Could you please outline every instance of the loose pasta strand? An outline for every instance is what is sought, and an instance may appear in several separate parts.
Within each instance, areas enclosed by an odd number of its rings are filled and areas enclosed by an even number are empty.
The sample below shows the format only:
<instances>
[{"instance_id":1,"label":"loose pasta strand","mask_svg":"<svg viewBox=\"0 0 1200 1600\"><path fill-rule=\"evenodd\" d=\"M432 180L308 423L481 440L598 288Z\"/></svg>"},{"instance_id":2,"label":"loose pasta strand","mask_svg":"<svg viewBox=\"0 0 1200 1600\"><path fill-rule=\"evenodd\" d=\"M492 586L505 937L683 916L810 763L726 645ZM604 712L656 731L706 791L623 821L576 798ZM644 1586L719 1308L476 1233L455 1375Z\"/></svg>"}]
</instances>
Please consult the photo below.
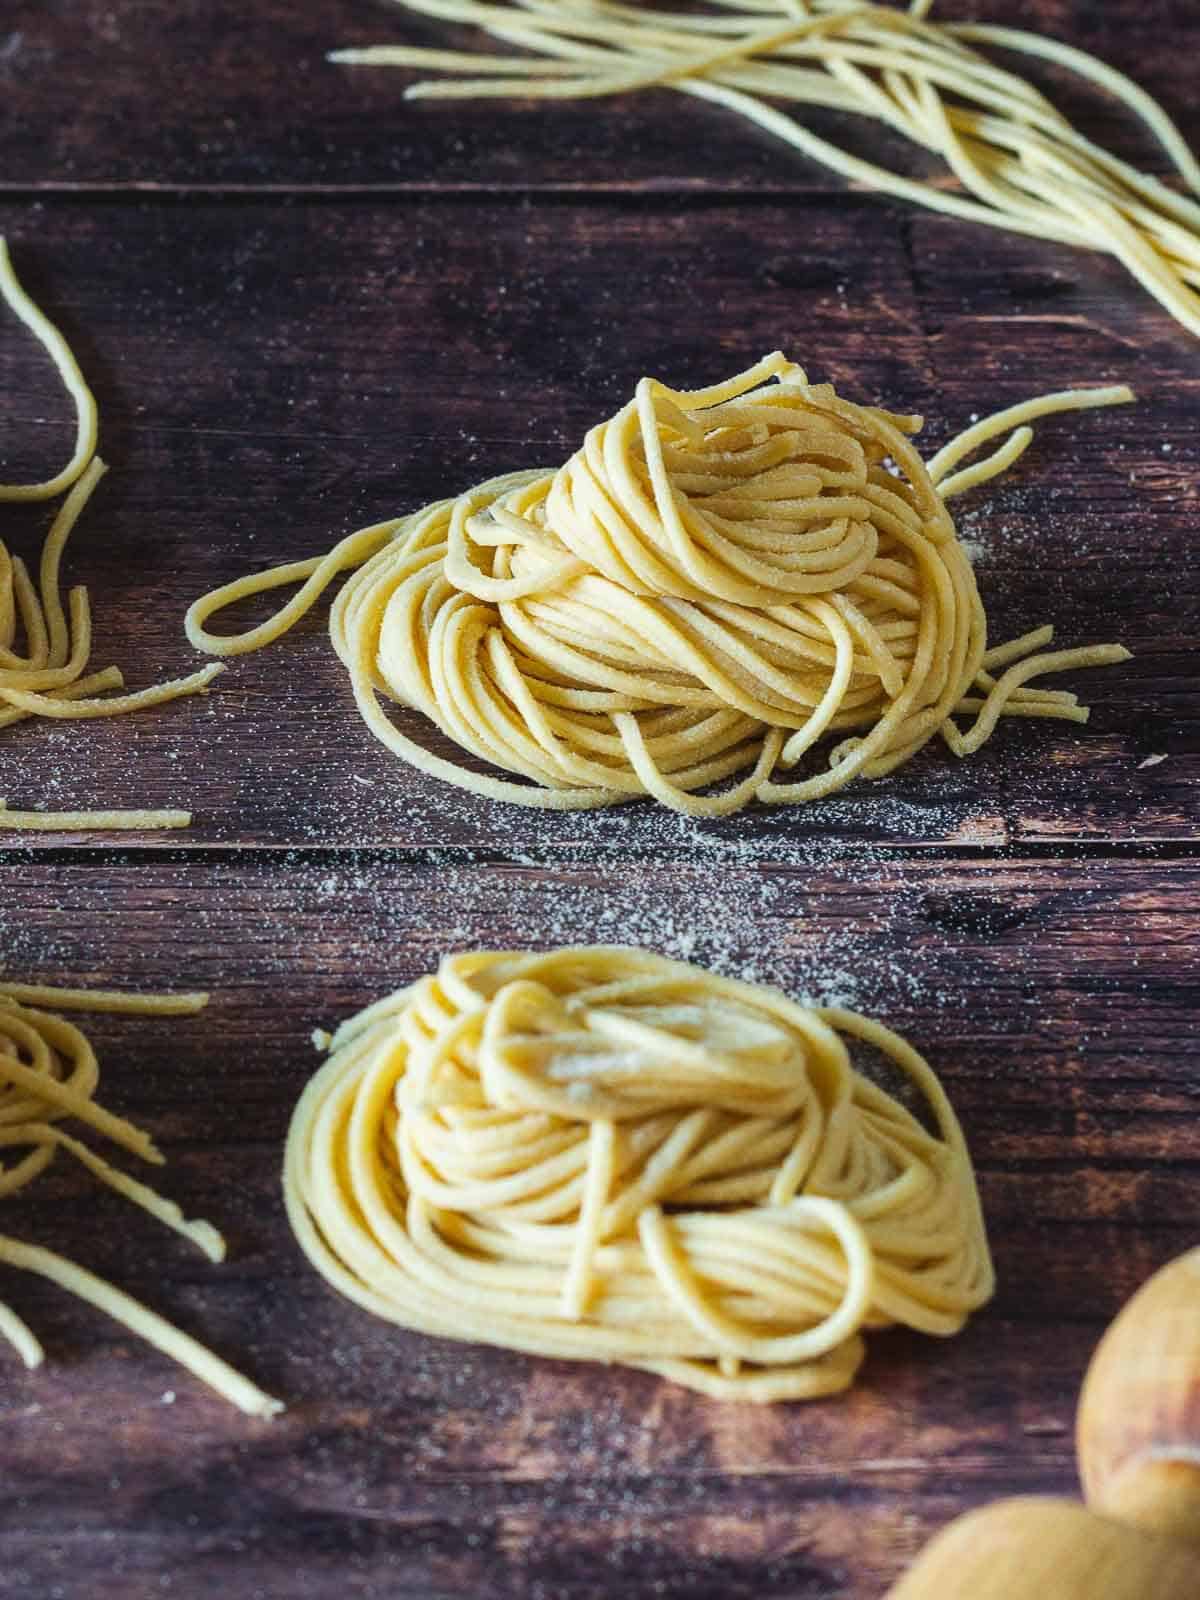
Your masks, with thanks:
<instances>
[{"instance_id":1,"label":"loose pasta strand","mask_svg":"<svg viewBox=\"0 0 1200 1600\"><path fill-rule=\"evenodd\" d=\"M36 590L24 563L0 545L0 729L33 716L59 720L90 719L120 715L204 691L223 667L214 663L193 674L127 694L110 693L123 687L123 676L115 666L90 675L86 670L91 651L90 611L86 589L73 589L64 608L60 570L68 539L107 468L97 456L97 407L93 396L63 335L32 301L16 277L6 243L0 237L0 298L36 336L52 359L76 408L76 448L68 465L53 478L34 484L0 485L0 501L41 501L69 490L45 538ZM188 827L191 812L140 808L57 811L10 808L0 801L0 830L43 831L165 829ZM24 633L24 651L17 647L18 633Z\"/></svg>"},{"instance_id":2,"label":"loose pasta strand","mask_svg":"<svg viewBox=\"0 0 1200 1600\"><path fill-rule=\"evenodd\" d=\"M181 829L190 826L192 815L190 811L142 809L79 811L46 811L13 809L0 800L0 829L11 828L28 831L67 832L88 830L115 831L151 831Z\"/></svg>"},{"instance_id":3,"label":"loose pasta strand","mask_svg":"<svg viewBox=\"0 0 1200 1600\"><path fill-rule=\"evenodd\" d=\"M186 1219L178 1206L109 1162L55 1124L68 1115L141 1157L159 1163L163 1160L146 1134L100 1107L94 1099L99 1073L96 1057L84 1033L56 1013L58 1008L146 1015L196 1014L208 1001L203 993L144 995L0 982L0 1151L25 1151L13 1163L0 1162L0 1197L11 1196L31 1183L63 1149L103 1183L193 1244L215 1262L224 1258L224 1240L208 1222ZM188 1369L234 1405L252 1415L269 1416L282 1409L281 1404L148 1308L78 1264L48 1250L0 1234L0 1262L44 1276L101 1309ZM0 1337L6 1338L29 1367L39 1366L43 1354L37 1339L18 1316L0 1302Z\"/></svg>"},{"instance_id":4,"label":"loose pasta strand","mask_svg":"<svg viewBox=\"0 0 1200 1600\"><path fill-rule=\"evenodd\" d=\"M209 997L206 992L195 991L155 994L93 989L80 989L49 985L22 984L0 979L0 995L21 1005L35 1007L50 1006L57 1010L82 1010L91 1012L154 1016L196 1015L207 1005Z\"/></svg>"},{"instance_id":5,"label":"loose pasta strand","mask_svg":"<svg viewBox=\"0 0 1200 1600\"><path fill-rule=\"evenodd\" d=\"M0 484L0 501L35 501L53 498L75 483L95 454L98 428L95 399L64 336L30 298L17 279L6 240L0 235L0 294L7 305L32 332L50 356L74 404L76 413L76 443L70 462L57 474L43 482L28 484Z\"/></svg>"},{"instance_id":6,"label":"loose pasta strand","mask_svg":"<svg viewBox=\"0 0 1200 1600\"><path fill-rule=\"evenodd\" d=\"M1134 168L1077 132L1051 102L1020 75L996 66L973 46L988 45L1048 61L1117 99L1158 142L1193 195L1200 195L1200 166L1162 106L1124 75L1084 52L1037 34L991 25L930 22L928 0L901 9L849 0L710 1L709 8L676 13L604 0L510 0L396 0L401 8L459 26L470 25L528 55L501 55L387 45L332 52L330 60L353 66L396 66L458 76L420 80L405 91L410 98L582 98L659 86L724 105L849 180L938 211L997 227L1112 253L1188 331L1200 333L1200 205ZM944 160L959 189L905 177L844 150L780 108L784 104L830 108L878 120Z\"/></svg>"},{"instance_id":7,"label":"loose pasta strand","mask_svg":"<svg viewBox=\"0 0 1200 1600\"><path fill-rule=\"evenodd\" d=\"M247 1415L268 1418L279 1413L284 1407L212 1352L129 1295L75 1263L49 1250L0 1235L0 1262L43 1276L104 1312L183 1367ZM19 1337L13 1341L29 1366L39 1365L40 1347L36 1359L30 1360L31 1348ZM9 1333L8 1325L0 1324L0 1332Z\"/></svg>"}]
</instances>

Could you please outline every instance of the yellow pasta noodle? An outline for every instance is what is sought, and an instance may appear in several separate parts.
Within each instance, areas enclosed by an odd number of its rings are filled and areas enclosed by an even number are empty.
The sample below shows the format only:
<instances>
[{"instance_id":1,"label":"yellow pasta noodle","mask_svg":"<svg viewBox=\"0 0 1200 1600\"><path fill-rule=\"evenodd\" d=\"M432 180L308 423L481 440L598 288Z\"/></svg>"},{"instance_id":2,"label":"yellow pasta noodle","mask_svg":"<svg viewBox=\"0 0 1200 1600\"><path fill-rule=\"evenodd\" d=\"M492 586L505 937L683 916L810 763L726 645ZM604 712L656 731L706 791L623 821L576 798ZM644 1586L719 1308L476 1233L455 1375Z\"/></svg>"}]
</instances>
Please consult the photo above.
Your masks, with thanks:
<instances>
[{"instance_id":1,"label":"yellow pasta noodle","mask_svg":"<svg viewBox=\"0 0 1200 1600\"><path fill-rule=\"evenodd\" d=\"M804 1399L847 1388L864 1358L863 1331L897 1324L948 1337L992 1294L993 1274L972 1169L958 1121L933 1071L910 1046L884 1026L848 1011L804 1008L776 992L631 948L588 946L542 953L482 952L445 957L438 971L343 1023L293 1114L283 1179L290 1220L305 1254L335 1287L373 1313L411 1329L548 1356L614 1362L646 1369L716 1397L766 1401ZM872 1047L923 1104L920 1118L854 1066L850 1051Z\"/></svg>"},{"instance_id":2,"label":"yellow pasta noodle","mask_svg":"<svg viewBox=\"0 0 1200 1600\"><path fill-rule=\"evenodd\" d=\"M1200 195L1200 166L1162 106L1127 77L1088 54L1039 34L984 24L930 22L931 0L915 0L906 10L854 0L709 0L708 6L671 11L605 0L396 0L403 8L455 25L473 25L524 55L448 51L388 45L335 51L329 59L352 65L393 65L464 76L421 81L406 91L413 98L581 98L660 86L731 109L849 180L957 217L1110 253L1191 333L1200 333L1200 204L1086 139L1036 87L971 48L977 44L1042 59L1071 72L1120 101L1161 145L1191 195ZM853 155L781 110L781 104L828 108L873 118L943 160L956 187L912 179Z\"/></svg>"},{"instance_id":3,"label":"yellow pasta noodle","mask_svg":"<svg viewBox=\"0 0 1200 1600\"><path fill-rule=\"evenodd\" d=\"M129 831L181 829L190 826L191 812L175 810L130 809L97 811L24 811L11 808L0 799L0 828L11 827L31 831L59 832L89 830Z\"/></svg>"},{"instance_id":4,"label":"yellow pasta noodle","mask_svg":"<svg viewBox=\"0 0 1200 1600\"><path fill-rule=\"evenodd\" d=\"M1126 387L1047 395L976 425L925 465L910 440L922 420L848 403L777 352L715 387L683 393L645 377L628 405L595 429L561 469L517 472L345 538L327 555L235 581L192 605L185 625L194 646L222 656L259 648L288 631L340 572L356 568L332 607L330 631L366 725L387 747L425 772L494 799L561 810L603 806L646 794L687 815L724 815L750 803L801 803L892 771L938 734L961 756L979 747L1002 714L1087 720L1073 694L1027 686L1043 673L1124 660L1129 652L1116 644L1047 653L1049 627L992 650L973 572L944 501L1003 469L1030 439L1029 421L1050 411L1131 401ZM519 776L520 784L452 763L423 749L386 717L378 696L417 708L476 760ZM295 582L302 587L273 617L240 635L216 635L206 624L233 601ZM827 735L836 736L825 770L791 780L787 773ZM963 468L962 459L1010 428L1010 441L985 461ZM951 720L959 712L975 716L965 733Z\"/></svg>"},{"instance_id":5,"label":"yellow pasta noodle","mask_svg":"<svg viewBox=\"0 0 1200 1600\"><path fill-rule=\"evenodd\" d=\"M216 1263L224 1259L224 1240L208 1222L186 1220L178 1206L109 1162L57 1125L68 1115L146 1162L162 1164L163 1158L145 1133L100 1106L94 1098L100 1072L94 1051L83 1032L56 1013L60 1008L156 1015L194 1014L208 1002L205 993L142 996L0 982L0 1150L20 1153L0 1164L0 1198L12 1196L41 1174L59 1151L66 1151L104 1183L194 1244ZM134 1299L81 1266L49 1250L0 1233L0 1263L45 1277L99 1308L182 1365L232 1403L249 1414L271 1416L282 1406L218 1357ZM29 1328L10 1308L0 1303L0 1335L8 1339L29 1367L42 1362L42 1348Z\"/></svg>"},{"instance_id":6,"label":"yellow pasta noodle","mask_svg":"<svg viewBox=\"0 0 1200 1600\"><path fill-rule=\"evenodd\" d=\"M65 608L59 574L66 545L78 519L107 468L97 456L97 410L95 400L63 335L29 298L16 277L5 241L0 237L0 297L38 339L50 355L76 407L76 446L70 462L55 477L33 484L0 484L0 501L43 501L69 490L43 545L37 584L23 561L0 544L0 729L34 715L59 720L120 715L204 690L221 669L218 663L179 679L121 696L110 692L124 687L122 674L115 666L90 675L87 670L91 649L91 616L87 591L82 585L70 591ZM190 813L141 809L68 812L10 810L0 801L0 828L31 830L166 828L188 826Z\"/></svg>"}]
</instances>

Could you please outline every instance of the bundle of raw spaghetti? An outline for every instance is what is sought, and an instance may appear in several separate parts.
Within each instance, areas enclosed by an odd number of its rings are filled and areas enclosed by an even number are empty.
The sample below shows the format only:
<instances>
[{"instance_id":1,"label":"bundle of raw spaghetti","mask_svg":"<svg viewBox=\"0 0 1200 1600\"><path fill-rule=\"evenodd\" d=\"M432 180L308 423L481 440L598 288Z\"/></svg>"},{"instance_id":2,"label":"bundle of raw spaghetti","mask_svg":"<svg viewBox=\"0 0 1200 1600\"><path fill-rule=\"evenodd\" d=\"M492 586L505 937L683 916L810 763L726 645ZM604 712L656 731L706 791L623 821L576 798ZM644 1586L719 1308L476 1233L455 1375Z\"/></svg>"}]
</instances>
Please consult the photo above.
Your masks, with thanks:
<instances>
[{"instance_id":1,"label":"bundle of raw spaghetti","mask_svg":"<svg viewBox=\"0 0 1200 1600\"><path fill-rule=\"evenodd\" d=\"M0 1148L24 1152L10 1163L0 1163L0 1197L12 1196L41 1174L60 1150L70 1154L107 1185L197 1246L216 1263L224 1258L224 1240L208 1222L186 1220L178 1206L117 1168L57 1125L69 1116L145 1161L162 1164L163 1158L145 1133L100 1106L94 1099L99 1073L96 1056L84 1033L56 1013L65 1008L167 1016L194 1013L207 1003L205 994L134 996L102 991L81 991L0 982ZM209 1351L131 1297L79 1265L47 1249L0 1234L0 1263L41 1275L91 1303L184 1366L243 1411L267 1417L283 1407ZM27 1325L0 1301L0 1334L9 1340L31 1369L42 1363L43 1351Z\"/></svg>"},{"instance_id":2,"label":"bundle of raw spaghetti","mask_svg":"<svg viewBox=\"0 0 1200 1600\"><path fill-rule=\"evenodd\" d=\"M445 957L437 973L361 1012L333 1035L331 1057L300 1098L288 1138L284 1184L290 1219L305 1253L335 1287L373 1312L410 1329L551 1356L617 1362L650 1370L715 1396L766 1401L807 1398L846 1388L864 1357L862 1330L900 1323L934 1335L953 1335L992 1292L993 1276L968 1152L955 1116L931 1068L889 1029L847 1011L806 1009L775 992L631 948L583 947L538 954L488 952ZM920 1095L936 1133L853 1066L845 1040L875 1047Z\"/></svg>"},{"instance_id":3,"label":"bundle of raw spaghetti","mask_svg":"<svg viewBox=\"0 0 1200 1600\"><path fill-rule=\"evenodd\" d=\"M65 468L51 479L31 484L0 484L0 501L42 501L71 490L53 521L42 550L36 587L24 562L0 544L0 729L31 716L59 719L109 717L201 691L221 669L215 664L189 676L125 695L107 693L123 686L122 673L114 666L89 674L91 619L87 590L81 586L72 589L64 609L59 573L65 547L77 520L107 468L96 456L97 416L95 400L63 336L26 295L15 276L5 241L0 237L0 297L31 330L51 356L77 409L76 451ZM191 820L186 811L23 812L9 809L0 799L0 828L38 829L183 827ZM18 632L24 635L24 649L17 648Z\"/></svg>"},{"instance_id":4,"label":"bundle of raw spaghetti","mask_svg":"<svg viewBox=\"0 0 1200 1600\"><path fill-rule=\"evenodd\" d=\"M924 465L908 438L922 421L848 403L777 353L719 386L684 394L643 378L631 403L594 430L561 470L516 473L346 538L328 555L234 582L196 602L187 615L188 638L217 655L256 649L289 629L342 569L359 567L334 604L330 629L365 721L381 742L425 771L490 798L559 809L602 806L645 793L694 816L729 813L752 801L802 802L893 770L939 733L960 756L980 747L1002 714L1087 720L1073 694L1024 686L1041 673L1126 659L1116 644L1041 654L1049 627L990 651L976 581L943 499L1003 470L1032 438L1027 420L1054 410L1129 401L1127 388L1048 395L979 423ZM383 714L376 693L418 708L470 754L529 780L534 787L480 775L422 750ZM213 613L240 598L303 579L301 591L270 620L237 637L213 635L204 626ZM825 770L797 782L779 782L776 769L792 767L826 734L840 735ZM1008 443L984 461L947 476L965 456L1010 427ZM713 796L696 792L748 769L749 776ZM965 734L950 719L958 712L976 716Z\"/></svg>"},{"instance_id":5,"label":"bundle of raw spaghetti","mask_svg":"<svg viewBox=\"0 0 1200 1600\"><path fill-rule=\"evenodd\" d=\"M514 56L389 46L335 51L330 59L346 63L394 65L477 76L417 83L406 92L414 98L508 96L566 99L614 94L654 86L670 88L732 109L848 179L956 216L1039 237L1110 252L1191 332L1200 334L1200 205L1082 136L1037 88L970 47L978 43L1037 58L1073 72L1123 102L1160 142L1188 188L1200 195L1200 167L1162 106L1129 79L1090 55L1035 33L978 24L938 24L926 20L933 0L914 0L908 11L851 0L712 0L709 9L673 12L602 0L397 0L404 8L454 24L476 25L495 39L533 54ZM876 119L942 159L963 192L903 176L850 154L778 109L780 103L832 108Z\"/></svg>"}]
</instances>

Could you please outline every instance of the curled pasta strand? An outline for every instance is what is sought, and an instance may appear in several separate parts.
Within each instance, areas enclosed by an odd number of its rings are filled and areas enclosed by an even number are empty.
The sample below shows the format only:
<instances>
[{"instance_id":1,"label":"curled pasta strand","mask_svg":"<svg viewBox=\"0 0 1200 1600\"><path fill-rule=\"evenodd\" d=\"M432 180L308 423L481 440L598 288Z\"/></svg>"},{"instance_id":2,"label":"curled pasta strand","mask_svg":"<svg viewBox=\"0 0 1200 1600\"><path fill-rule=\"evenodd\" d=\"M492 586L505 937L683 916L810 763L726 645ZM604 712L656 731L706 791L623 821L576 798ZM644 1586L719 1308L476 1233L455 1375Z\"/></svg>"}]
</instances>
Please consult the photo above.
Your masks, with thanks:
<instances>
[{"instance_id":1,"label":"curled pasta strand","mask_svg":"<svg viewBox=\"0 0 1200 1600\"><path fill-rule=\"evenodd\" d=\"M27 484L0 484L0 501L38 501L53 498L72 486L87 467L97 449L98 417L95 399L64 336L29 297L16 276L6 240L0 236L0 296L21 321L31 330L50 356L74 404L76 412L76 441L71 459L59 473L42 482Z\"/></svg>"},{"instance_id":2,"label":"curled pasta strand","mask_svg":"<svg viewBox=\"0 0 1200 1600\"><path fill-rule=\"evenodd\" d=\"M109 692L125 687L122 673L115 667L87 673L92 644L90 607L86 588L72 588L64 608L60 574L64 553L76 523L108 468L96 455L98 406L63 335L30 299L16 277L6 242L0 237L0 297L48 351L77 411L76 444L72 459L60 473L38 484L0 485L0 501L42 501L68 490L43 543L36 588L25 563L0 545L0 729L34 716L64 721L121 715L206 690L220 666L212 663L201 671L123 696ZM0 801L0 830L45 831L178 828L190 825L191 813L183 810L119 809L56 811L10 808Z\"/></svg>"},{"instance_id":3,"label":"curled pasta strand","mask_svg":"<svg viewBox=\"0 0 1200 1600\"><path fill-rule=\"evenodd\" d=\"M60 988L0 981L0 1157L0 1199L18 1193L45 1170L59 1150L64 1150L104 1184L184 1238L216 1263L224 1259L225 1241L211 1223L186 1218L178 1205L118 1168L56 1124L68 1115L144 1160L162 1165L163 1158L146 1133L96 1103L99 1069L94 1050L82 1030L43 1006L143 1015L193 1015L207 1003L208 995L192 992L154 996ZM45 1277L103 1311L172 1358L246 1413L267 1418L283 1407L205 1347L105 1280L57 1253L0 1234L0 1263ZM19 1317L0 1301L0 1331L29 1367L38 1367L44 1356L38 1340ZM27 1152L15 1161L7 1159L10 1150Z\"/></svg>"}]
</instances>

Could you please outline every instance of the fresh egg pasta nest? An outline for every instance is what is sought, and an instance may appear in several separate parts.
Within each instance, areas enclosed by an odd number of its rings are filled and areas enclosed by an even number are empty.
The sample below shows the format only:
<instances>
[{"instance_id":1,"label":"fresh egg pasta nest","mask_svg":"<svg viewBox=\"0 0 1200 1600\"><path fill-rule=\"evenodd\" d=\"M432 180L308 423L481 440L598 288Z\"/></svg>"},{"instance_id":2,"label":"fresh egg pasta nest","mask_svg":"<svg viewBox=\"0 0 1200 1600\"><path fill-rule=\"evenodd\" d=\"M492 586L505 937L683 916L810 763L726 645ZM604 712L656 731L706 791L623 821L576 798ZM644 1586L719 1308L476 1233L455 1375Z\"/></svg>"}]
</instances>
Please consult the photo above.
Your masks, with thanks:
<instances>
[{"instance_id":1,"label":"fresh egg pasta nest","mask_svg":"<svg viewBox=\"0 0 1200 1600\"><path fill-rule=\"evenodd\" d=\"M1025 687L1040 672L1124 658L1119 646L1030 655L1051 636L1047 628L988 654L984 608L943 498L1007 466L1032 435L1022 426L995 457L946 479L948 468L1016 415L1131 398L1128 389L1073 392L1018 407L956 441L935 459L941 490L909 439L922 420L848 403L777 354L722 384L687 394L643 378L632 401L592 432L562 469L515 472L406 517L354 533L323 559L292 564L215 590L189 611L188 634L197 647L228 655L267 644L299 619L340 569L358 567L334 604L330 630L364 718L379 740L424 771L498 800L562 809L603 806L646 794L686 814L726 814L751 802L804 802L894 770L939 732L959 755L979 748L1002 713L1087 718L1072 694ZM419 709L470 755L528 780L522 785L466 769L421 748L385 716L378 695ZM302 591L271 620L238 637L209 634L206 619L234 599L304 578ZM790 782L786 775L826 735L838 736L825 771ZM950 719L957 711L978 714L965 734Z\"/></svg>"},{"instance_id":2,"label":"fresh egg pasta nest","mask_svg":"<svg viewBox=\"0 0 1200 1600\"><path fill-rule=\"evenodd\" d=\"M445 957L438 971L358 1014L332 1037L330 1059L309 1084L294 1113L285 1160L285 1190L291 1223L309 1259L332 1284L372 1312L410 1329L550 1356L627 1363L719 1397L774 1401L834 1393L850 1384L864 1356L863 1330L897 1324L949 1336L992 1294L993 1276L971 1165L959 1124L931 1068L895 1033L849 1011L804 1008L779 993L631 948L577 947L540 954L485 952ZM853 1066L846 1041L875 1046L922 1097L934 1131Z\"/></svg>"}]
</instances>

